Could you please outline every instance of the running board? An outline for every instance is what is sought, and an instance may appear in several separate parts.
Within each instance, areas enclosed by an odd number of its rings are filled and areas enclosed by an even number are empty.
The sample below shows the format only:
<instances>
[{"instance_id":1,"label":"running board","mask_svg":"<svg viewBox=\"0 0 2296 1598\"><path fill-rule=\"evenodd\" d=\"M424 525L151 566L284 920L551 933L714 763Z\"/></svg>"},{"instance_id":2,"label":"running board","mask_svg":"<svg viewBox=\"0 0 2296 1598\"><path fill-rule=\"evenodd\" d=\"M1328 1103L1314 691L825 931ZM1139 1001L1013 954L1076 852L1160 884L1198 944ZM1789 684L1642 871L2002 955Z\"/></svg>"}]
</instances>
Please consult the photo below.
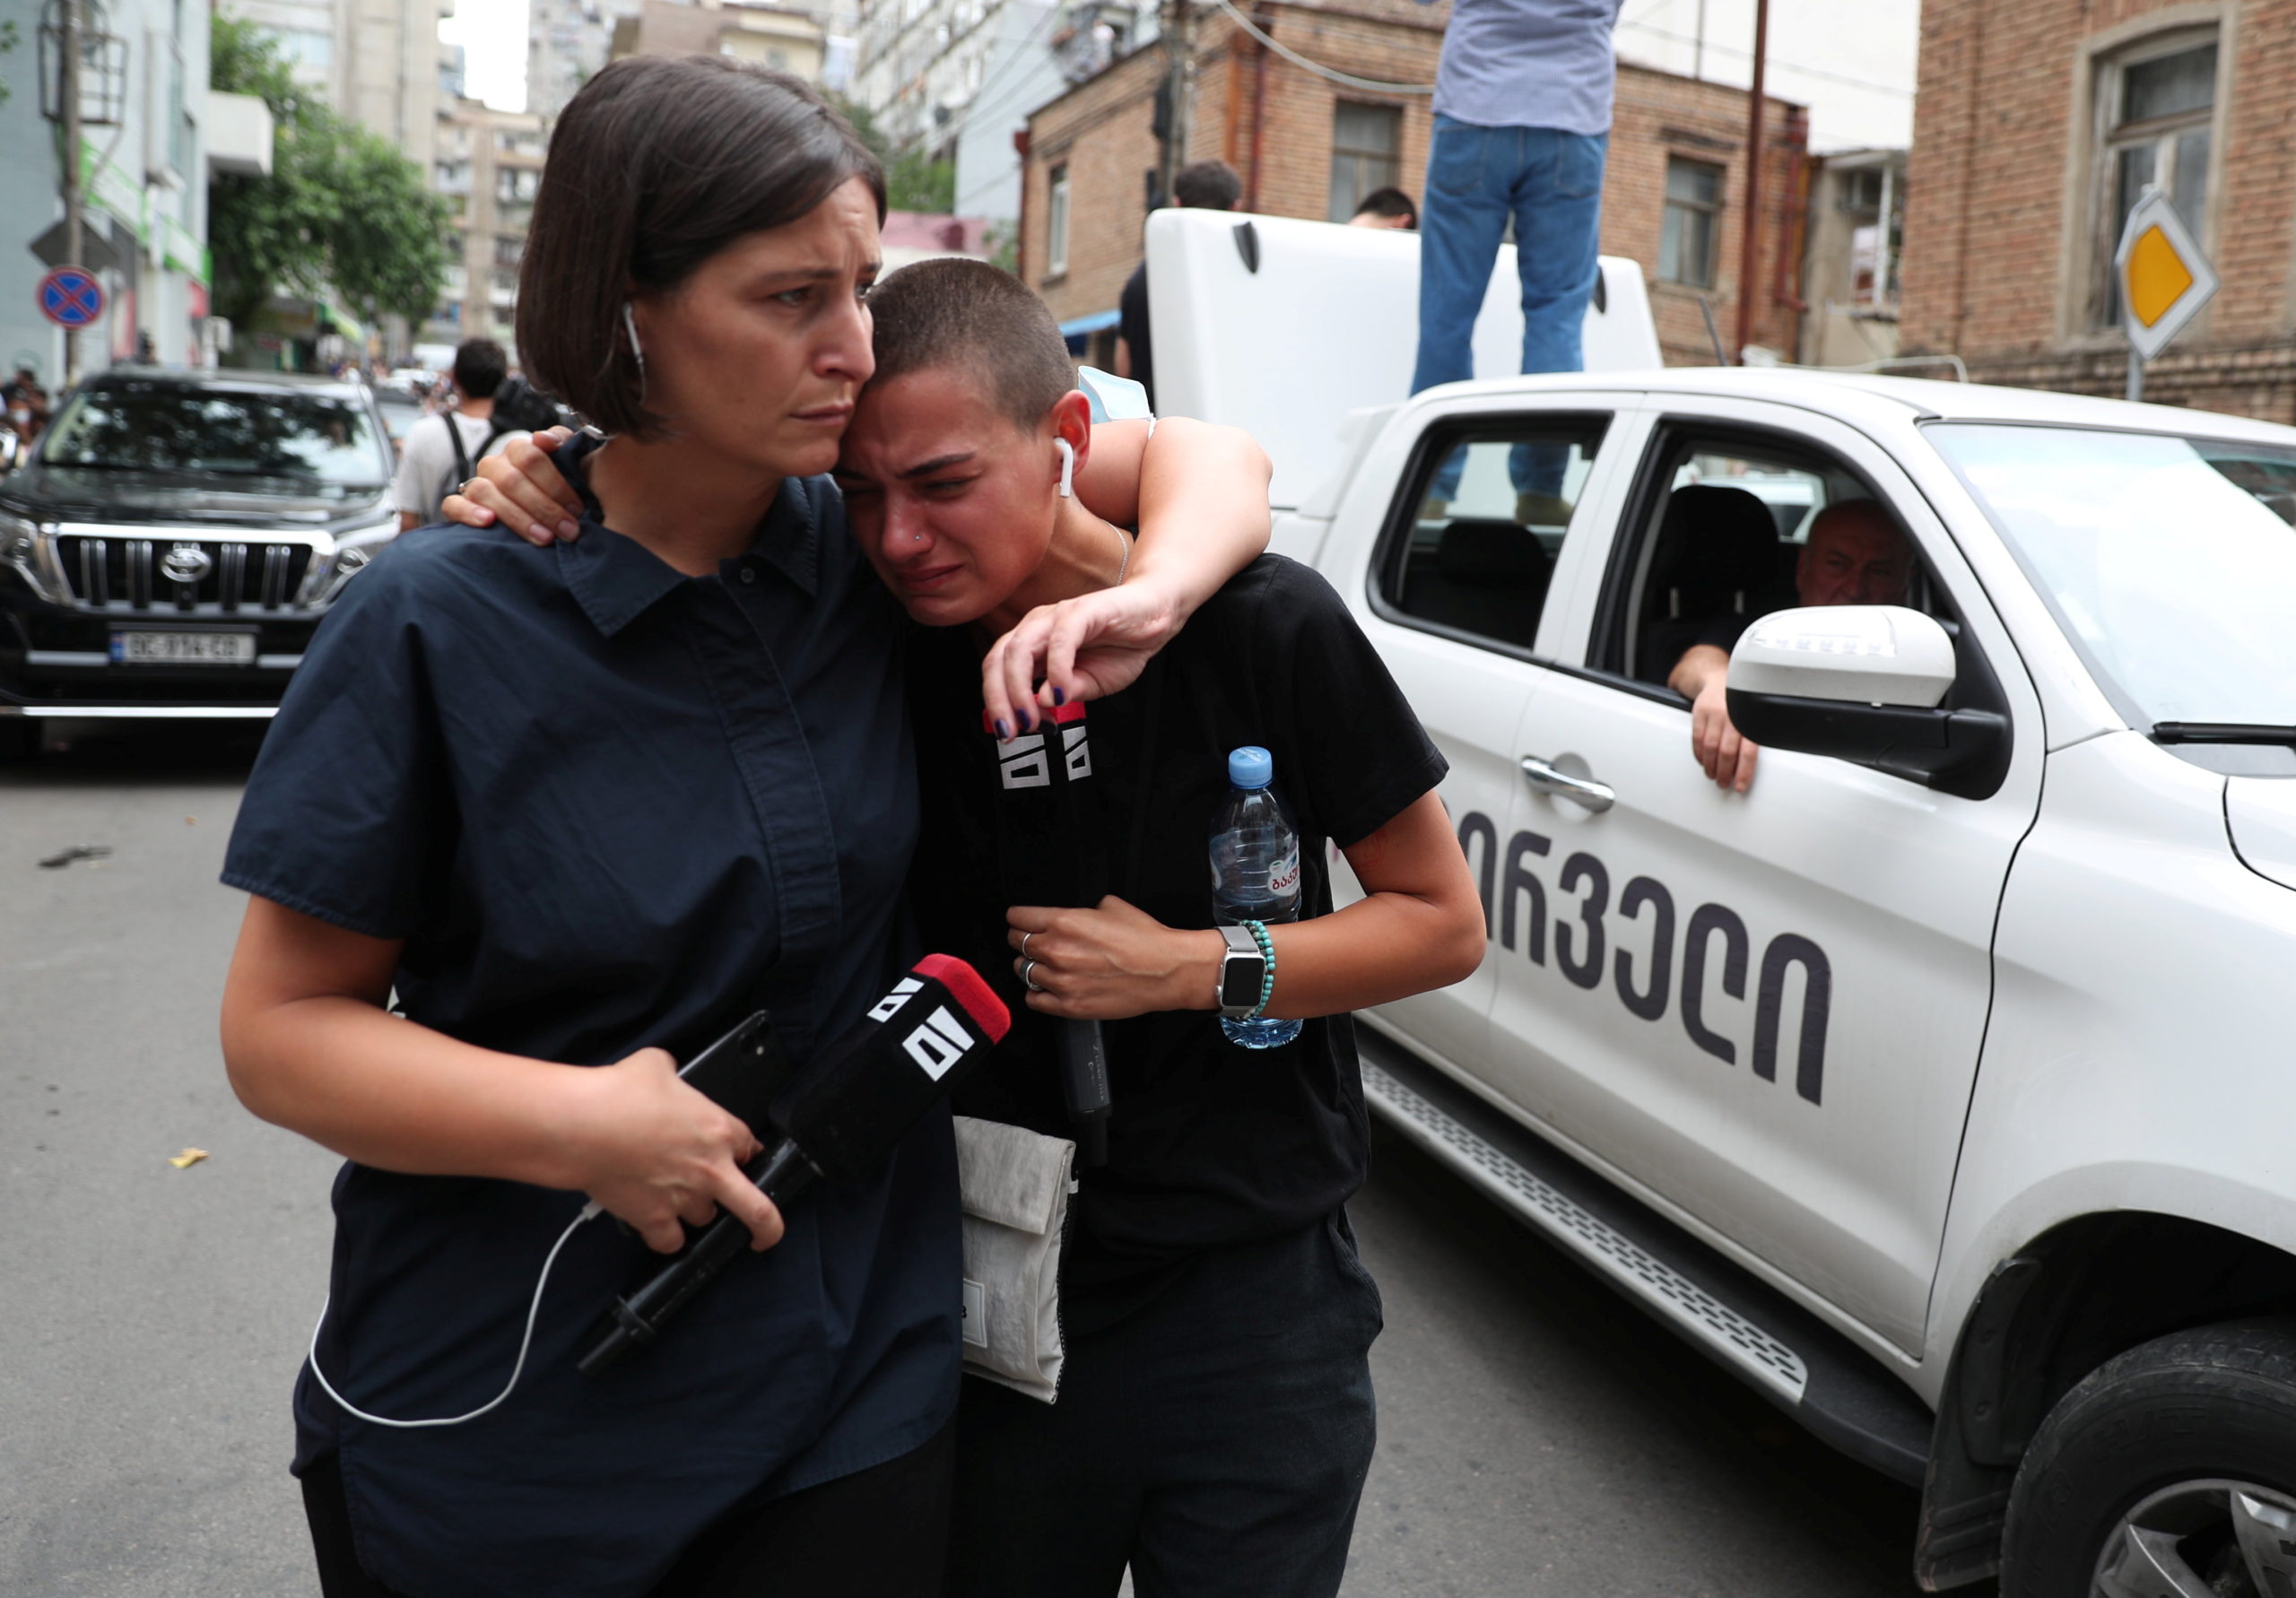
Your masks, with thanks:
<instances>
[{"instance_id":1,"label":"running board","mask_svg":"<svg viewBox=\"0 0 2296 1598\"><path fill-rule=\"evenodd\" d=\"M1854 1459L1909 1485L1924 1481L1935 1419L1925 1404L1846 1338L1735 1264L1370 1028L1357 1027L1365 1091L1372 1107L1412 1142L1556 1243L1822 1440Z\"/></svg>"}]
</instances>

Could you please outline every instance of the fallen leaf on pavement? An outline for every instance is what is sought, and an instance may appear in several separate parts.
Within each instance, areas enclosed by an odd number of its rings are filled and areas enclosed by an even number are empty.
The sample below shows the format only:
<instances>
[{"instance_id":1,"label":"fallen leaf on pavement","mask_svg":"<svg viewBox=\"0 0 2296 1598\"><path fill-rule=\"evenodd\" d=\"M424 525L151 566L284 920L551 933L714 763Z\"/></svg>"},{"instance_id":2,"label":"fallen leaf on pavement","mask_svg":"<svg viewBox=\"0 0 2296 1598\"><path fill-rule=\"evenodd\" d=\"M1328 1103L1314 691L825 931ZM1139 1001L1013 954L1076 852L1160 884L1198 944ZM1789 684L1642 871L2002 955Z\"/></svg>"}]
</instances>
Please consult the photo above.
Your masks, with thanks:
<instances>
[{"instance_id":1,"label":"fallen leaf on pavement","mask_svg":"<svg viewBox=\"0 0 2296 1598\"><path fill-rule=\"evenodd\" d=\"M169 1163L178 1168L187 1168L210 1157L207 1151L195 1147L187 1147L181 1153L170 1159Z\"/></svg>"}]
</instances>

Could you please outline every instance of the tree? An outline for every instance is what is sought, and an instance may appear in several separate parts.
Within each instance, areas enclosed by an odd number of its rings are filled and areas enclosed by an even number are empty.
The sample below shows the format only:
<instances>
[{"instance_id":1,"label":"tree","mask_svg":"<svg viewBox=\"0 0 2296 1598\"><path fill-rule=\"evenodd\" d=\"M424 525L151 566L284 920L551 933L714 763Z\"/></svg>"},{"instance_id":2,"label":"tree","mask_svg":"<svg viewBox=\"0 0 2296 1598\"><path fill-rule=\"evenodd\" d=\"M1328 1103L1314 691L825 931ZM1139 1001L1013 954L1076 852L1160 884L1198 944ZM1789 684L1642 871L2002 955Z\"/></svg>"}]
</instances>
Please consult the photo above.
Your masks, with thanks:
<instances>
[{"instance_id":1,"label":"tree","mask_svg":"<svg viewBox=\"0 0 2296 1598\"><path fill-rule=\"evenodd\" d=\"M952 160L931 158L923 150L913 150L894 158L886 168L889 208L939 215L951 214L954 210L955 167Z\"/></svg>"},{"instance_id":2,"label":"tree","mask_svg":"<svg viewBox=\"0 0 2296 1598\"><path fill-rule=\"evenodd\" d=\"M361 308L422 318L434 307L448 258L446 201L426 190L424 173L379 136L341 119L324 101L297 82L273 39L254 23L218 13L213 18L211 84L216 91L252 94L265 100L274 120L274 169L268 176L224 175L214 178L210 190L210 243L214 260L213 303L218 313L245 325L276 291L318 297L329 289Z\"/></svg>"},{"instance_id":3,"label":"tree","mask_svg":"<svg viewBox=\"0 0 2296 1598\"><path fill-rule=\"evenodd\" d=\"M866 109L839 96L832 96L832 101L866 146L877 156L885 171L888 209L945 215L953 213L955 192L954 161L932 157L921 146L897 152Z\"/></svg>"}]
</instances>

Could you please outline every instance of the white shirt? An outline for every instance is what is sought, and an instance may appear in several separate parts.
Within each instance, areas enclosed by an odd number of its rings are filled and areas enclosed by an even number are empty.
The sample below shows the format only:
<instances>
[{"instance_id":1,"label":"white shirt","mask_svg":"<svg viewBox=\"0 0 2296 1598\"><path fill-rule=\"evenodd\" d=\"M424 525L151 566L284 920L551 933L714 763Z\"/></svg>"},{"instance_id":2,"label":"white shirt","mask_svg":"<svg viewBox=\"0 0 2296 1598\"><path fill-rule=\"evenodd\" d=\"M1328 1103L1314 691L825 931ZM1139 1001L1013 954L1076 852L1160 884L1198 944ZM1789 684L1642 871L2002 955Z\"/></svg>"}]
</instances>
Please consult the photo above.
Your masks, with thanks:
<instances>
[{"instance_id":1,"label":"white shirt","mask_svg":"<svg viewBox=\"0 0 2296 1598\"><path fill-rule=\"evenodd\" d=\"M475 465L481 446L493 424L491 418L474 418L457 412L422 417L408 431L393 487L395 504L399 512L414 514L425 524L438 520L444 498L460 487L457 462L447 429L450 424L460 431L465 453ZM511 439L531 436L526 430L511 430L501 434L484 448L488 456L498 452Z\"/></svg>"}]
</instances>

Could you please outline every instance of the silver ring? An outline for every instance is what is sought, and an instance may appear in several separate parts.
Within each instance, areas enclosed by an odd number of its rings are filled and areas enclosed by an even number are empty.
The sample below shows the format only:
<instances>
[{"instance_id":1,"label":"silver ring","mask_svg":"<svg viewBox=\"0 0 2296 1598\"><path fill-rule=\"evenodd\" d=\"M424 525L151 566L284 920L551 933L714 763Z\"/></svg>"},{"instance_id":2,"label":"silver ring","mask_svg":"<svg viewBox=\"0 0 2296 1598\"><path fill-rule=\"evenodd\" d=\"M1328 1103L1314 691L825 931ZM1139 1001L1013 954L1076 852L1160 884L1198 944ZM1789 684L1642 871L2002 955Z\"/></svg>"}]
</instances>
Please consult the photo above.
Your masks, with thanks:
<instances>
[{"instance_id":1,"label":"silver ring","mask_svg":"<svg viewBox=\"0 0 2296 1598\"><path fill-rule=\"evenodd\" d=\"M1043 992L1047 990L1034 981L1032 973L1039 962L1033 960L1024 960L1022 977L1025 988L1032 992Z\"/></svg>"},{"instance_id":2,"label":"silver ring","mask_svg":"<svg viewBox=\"0 0 2296 1598\"><path fill-rule=\"evenodd\" d=\"M1019 951L1023 960L1029 960L1028 948L1029 942L1034 933L1024 934Z\"/></svg>"},{"instance_id":3,"label":"silver ring","mask_svg":"<svg viewBox=\"0 0 2296 1598\"><path fill-rule=\"evenodd\" d=\"M478 478L473 477L463 483L457 491L467 498L479 480Z\"/></svg>"}]
</instances>

